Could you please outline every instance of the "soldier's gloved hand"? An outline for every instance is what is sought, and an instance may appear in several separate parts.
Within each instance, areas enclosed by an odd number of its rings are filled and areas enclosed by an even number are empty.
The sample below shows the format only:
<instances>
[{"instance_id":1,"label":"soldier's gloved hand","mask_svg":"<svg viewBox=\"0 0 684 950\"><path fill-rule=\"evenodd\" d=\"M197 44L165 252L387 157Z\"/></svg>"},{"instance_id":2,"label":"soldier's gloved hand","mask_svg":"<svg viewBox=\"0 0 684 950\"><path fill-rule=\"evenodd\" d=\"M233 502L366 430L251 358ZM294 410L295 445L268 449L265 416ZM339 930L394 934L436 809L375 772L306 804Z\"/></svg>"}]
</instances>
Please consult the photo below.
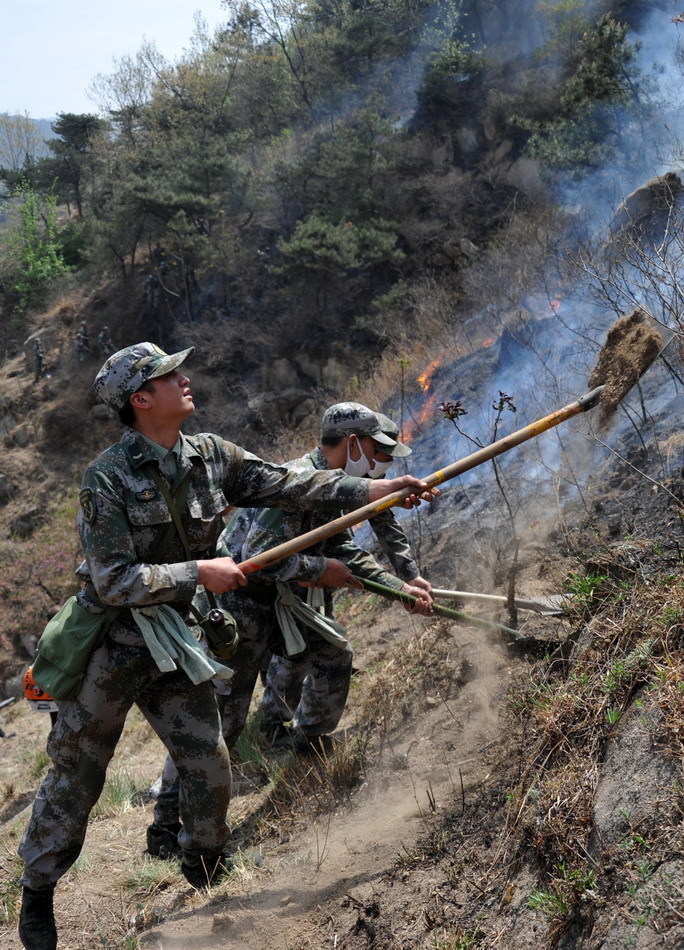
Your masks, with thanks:
<instances>
[{"instance_id":1,"label":"soldier's gloved hand","mask_svg":"<svg viewBox=\"0 0 684 950\"><path fill-rule=\"evenodd\" d=\"M397 491L408 488L414 488L416 491L403 500L399 505L408 509L418 506L422 500L429 502L440 493L439 489L427 487L427 483L411 475L406 475L392 479L380 479L370 480L369 493L369 503L377 501Z\"/></svg>"},{"instance_id":2,"label":"soldier's gloved hand","mask_svg":"<svg viewBox=\"0 0 684 950\"><path fill-rule=\"evenodd\" d=\"M247 578L231 557L218 557L217 558L197 561L198 575L198 583L202 585L208 590L216 594L221 594L247 584Z\"/></svg>"},{"instance_id":3,"label":"soldier's gloved hand","mask_svg":"<svg viewBox=\"0 0 684 950\"><path fill-rule=\"evenodd\" d=\"M430 582L420 575L412 579L407 582L410 586L420 588L426 591L430 594L432 593L432 586Z\"/></svg>"},{"instance_id":4,"label":"soldier's gloved hand","mask_svg":"<svg viewBox=\"0 0 684 950\"><path fill-rule=\"evenodd\" d=\"M299 582L300 586L307 587L338 587L347 586L359 589L363 589L363 585L358 581L354 577L346 564L338 559L330 558L326 558L326 567L322 576L314 581L303 581Z\"/></svg>"},{"instance_id":5,"label":"soldier's gloved hand","mask_svg":"<svg viewBox=\"0 0 684 950\"><path fill-rule=\"evenodd\" d=\"M410 613L418 614L428 616L432 615L432 606L433 600L429 592L419 587L414 587L407 583L404 583L401 588L401 592L409 594L417 598L415 603L408 603L404 604L404 608Z\"/></svg>"}]
</instances>

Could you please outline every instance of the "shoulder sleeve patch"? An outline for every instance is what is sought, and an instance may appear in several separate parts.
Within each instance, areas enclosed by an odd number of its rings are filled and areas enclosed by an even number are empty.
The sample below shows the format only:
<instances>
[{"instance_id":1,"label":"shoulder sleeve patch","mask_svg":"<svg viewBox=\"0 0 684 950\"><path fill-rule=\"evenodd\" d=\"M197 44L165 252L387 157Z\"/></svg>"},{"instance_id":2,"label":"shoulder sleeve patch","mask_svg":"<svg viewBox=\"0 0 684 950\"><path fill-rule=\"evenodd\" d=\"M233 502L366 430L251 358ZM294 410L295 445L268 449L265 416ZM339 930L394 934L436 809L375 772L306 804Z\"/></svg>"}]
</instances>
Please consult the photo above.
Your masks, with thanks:
<instances>
[{"instance_id":1,"label":"shoulder sleeve patch","mask_svg":"<svg viewBox=\"0 0 684 950\"><path fill-rule=\"evenodd\" d=\"M92 489L82 489L79 494L79 502L85 521L89 524L93 524L96 518L96 508L94 500L94 494Z\"/></svg>"}]
</instances>

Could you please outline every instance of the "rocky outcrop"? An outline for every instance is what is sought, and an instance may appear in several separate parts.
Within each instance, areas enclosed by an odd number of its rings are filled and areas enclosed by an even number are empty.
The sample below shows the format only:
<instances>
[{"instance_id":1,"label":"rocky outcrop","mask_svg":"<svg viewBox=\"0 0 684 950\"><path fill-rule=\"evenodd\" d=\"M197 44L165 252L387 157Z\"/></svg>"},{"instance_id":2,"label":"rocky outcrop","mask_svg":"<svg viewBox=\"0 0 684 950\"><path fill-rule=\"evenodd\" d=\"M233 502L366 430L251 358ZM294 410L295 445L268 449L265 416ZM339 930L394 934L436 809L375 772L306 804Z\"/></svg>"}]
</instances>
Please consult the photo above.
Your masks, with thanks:
<instances>
[{"instance_id":1,"label":"rocky outcrop","mask_svg":"<svg viewBox=\"0 0 684 950\"><path fill-rule=\"evenodd\" d=\"M664 175L652 178L624 198L616 210L609 228L613 239L638 239L654 236L662 231L668 216L673 212L684 189L681 178L673 172L669 172Z\"/></svg>"}]
</instances>

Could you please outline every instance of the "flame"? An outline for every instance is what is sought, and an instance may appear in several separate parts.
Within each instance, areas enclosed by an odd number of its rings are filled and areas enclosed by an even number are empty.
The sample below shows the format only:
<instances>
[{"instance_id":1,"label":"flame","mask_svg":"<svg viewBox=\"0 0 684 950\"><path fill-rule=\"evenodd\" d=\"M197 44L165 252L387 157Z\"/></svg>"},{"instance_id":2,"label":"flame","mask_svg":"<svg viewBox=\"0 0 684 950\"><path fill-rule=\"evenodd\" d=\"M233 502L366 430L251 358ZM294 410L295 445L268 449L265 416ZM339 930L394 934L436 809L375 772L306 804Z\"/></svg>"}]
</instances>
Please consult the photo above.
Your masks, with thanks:
<instances>
[{"instance_id":1,"label":"flame","mask_svg":"<svg viewBox=\"0 0 684 950\"><path fill-rule=\"evenodd\" d=\"M417 416L407 421L402 430L401 441L409 445L424 425L429 425L434 416L437 402L437 395L433 394L428 397Z\"/></svg>"},{"instance_id":2,"label":"flame","mask_svg":"<svg viewBox=\"0 0 684 950\"><path fill-rule=\"evenodd\" d=\"M430 387L433 375L440 364L440 360L438 359L431 362L425 370L417 377L417 381L422 391L427 392Z\"/></svg>"},{"instance_id":3,"label":"flame","mask_svg":"<svg viewBox=\"0 0 684 950\"><path fill-rule=\"evenodd\" d=\"M422 425L429 421L433 414L436 406L437 396L434 394L427 399L418 416L417 421L419 425Z\"/></svg>"},{"instance_id":4,"label":"flame","mask_svg":"<svg viewBox=\"0 0 684 950\"><path fill-rule=\"evenodd\" d=\"M403 424L400 439L404 444L410 444L423 427L429 426L433 423L438 402L437 394L428 394L431 388L434 375L436 371L442 363L442 359L436 359L429 363L425 370L416 377L416 381L422 391L426 396L426 400L419 412ZM494 344L496 338L493 337L485 340L481 344L473 343L469 346L459 345L450 351L450 359L456 360L471 354L479 345L484 349Z\"/></svg>"},{"instance_id":5,"label":"flame","mask_svg":"<svg viewBox=\"0 0 684 950\"><path fill-rule=\"evenodd\" d=\"M435 409L438 397L434 394L427 398L419 413L406 422L402 429L401 441L408 444L412 441L416 434L425 424L429 423ZM441 359L436 359L429 363L425 370L417 376L416 380L423 393L427 394L431 386L434 374L441 363Z\"/></svg>"}]
</instances>

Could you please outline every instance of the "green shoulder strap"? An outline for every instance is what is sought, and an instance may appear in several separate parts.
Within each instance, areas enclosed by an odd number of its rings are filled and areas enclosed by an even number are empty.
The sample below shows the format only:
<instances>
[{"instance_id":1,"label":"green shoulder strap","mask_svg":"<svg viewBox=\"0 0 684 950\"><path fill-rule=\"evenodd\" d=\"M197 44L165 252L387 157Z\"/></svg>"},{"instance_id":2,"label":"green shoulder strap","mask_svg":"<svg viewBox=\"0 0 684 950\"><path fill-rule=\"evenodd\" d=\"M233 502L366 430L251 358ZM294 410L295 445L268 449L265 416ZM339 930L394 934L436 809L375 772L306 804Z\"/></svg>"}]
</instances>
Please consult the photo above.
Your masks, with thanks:
<instances>
[{"instance_id":1,"label":"green shoulder strap","mask_svg":"<svg viewBox=\"0 0 684 950\"><path fill-rule=\"evenodd\" d=\"M156 555L160 557L165 554L173 538L174 526L182 542L187 560L192 560L190 547L186 532L179 515L177 506L183 505L187 497L191 472L188 472L172 496L162 478L157 467L152 461L144 465L165 499L173 520L157 548ZM213 592L205 590L211 607L217 607ZM194 614L197 615L197 611L191 606Z\"/></svg>"},{"instance_id":2,"label":"green shoulder strap","mask_svg":"<svg viewBox=\"0 0 684 950\"><path fill-rule=\"evenodd\" d=\"M155 482L166 502L173 520L167 529L155 553L157 557L162 558L166 553L174 535L174 526L182 542L187 560L192 560L188 538L177 509L176 504L180 506L184 505L189 489L191 471L188 472L172 496L162 478L155 463L149 461L144 467Z\"/></svg>"}]
</instances>

